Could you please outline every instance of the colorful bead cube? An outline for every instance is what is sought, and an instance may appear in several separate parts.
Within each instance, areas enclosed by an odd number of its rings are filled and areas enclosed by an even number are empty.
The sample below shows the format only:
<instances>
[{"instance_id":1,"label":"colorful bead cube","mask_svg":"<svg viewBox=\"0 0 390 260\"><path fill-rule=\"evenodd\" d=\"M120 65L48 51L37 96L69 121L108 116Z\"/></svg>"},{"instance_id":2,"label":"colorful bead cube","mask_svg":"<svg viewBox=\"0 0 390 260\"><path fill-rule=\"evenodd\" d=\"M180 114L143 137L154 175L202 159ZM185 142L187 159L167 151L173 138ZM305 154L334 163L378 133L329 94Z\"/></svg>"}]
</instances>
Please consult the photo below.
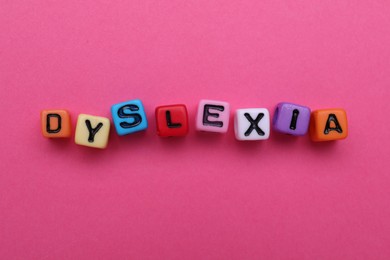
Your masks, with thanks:
<instances>
[{"instance_id":1,"label":"colorful bead cube","mask_svg":"<svg viewBox=\"0 0 390 260\"><path fill-rule=\"evenodd\" d=\"M237 109L235 114L234 123L235 136L237 140L245 141L246 140L265 140L269 138L270 132L270 117L268 109L264 108L248 108L244 109Z\"/></svg>"},{"instance_id":2,"label":"colorful bead cube","mask_svg":"<svg viewBox=\"0 0 390 260\"><path fill-rule=\"evenodd\" d=\"M75 144L102 149L106 148L108 142L110 129L110 121L108 118L83 114L79 114L75 134Z\"/></svg>"},{"instance_id":3,"label":"colorful bead cube","mask_svg":"<svg viewBox=\"0 0 390 260\"><path fill-rule=\"evenodd\" d=\"M157 134L162 137L185 136L188 132L189 127L188 126L188 116L186 106L181 104L173 105L160 106L155 109L156 118Z\"/></svg>"},{"instance_id":4,"label":"colorful bead cube","mask_svg":"<svg viewBox=\"0 0 390 260\"><path fill-rule=\"evenodd\" d=\"M199 103L198 110L196 118L196 129L199 131L226 133L228 129L229 123L230 111L230 107L229 103L221 101L205 100L201 100Z\"/></svg>"},{"instance_id":5,"label":"colorful bead cube","mask_svg":"<svg viewBox=\"0 0 390 260\"><path fill-rule=\"evenodd\" d=\"M291 103L284 102L277 105L273 119L273 129L278 132L289 134L297 136L301 136L306 134L309 128L310 116L311 111L309 107L299 105Z\"/></svg>"},{"instance_id":6,"label":"colorful bead cube","mask_svg":"<svg viewBox=\"0 0 390 260\"><path fill-rule=\"evenodd\" d=\"M114 124L117 134L121 136L144 130L147 129L148 125L147 118L145 112L144 107L140 99L132 100L116 104L111 107L111 111Z\"/></svg>"},{"instance_id":7,"label":"colorful bead cube","mask_svg":"<svg viewBox=\"0 0 390 260\"><path fill-rule=\"evenodd\" d=\"M43 136L49 138L67 138L71 136L71 122L69 112L65 110L42 110L41 113L41 128Z\"/></svg>"},{"instance_id":8,"label":"colorful bead cube","mask_svg":"<svg viewBox=\"0 0 390 260\"><path fill-rule=\"evenodd\" d=\"M348 133L348 129L347 116L345 110L338 108L334 109L323 109L314 111L311 113L310 132L310 136L313 141L327 141L343 139L347 137Z\"/></svg>"}]
</instances>

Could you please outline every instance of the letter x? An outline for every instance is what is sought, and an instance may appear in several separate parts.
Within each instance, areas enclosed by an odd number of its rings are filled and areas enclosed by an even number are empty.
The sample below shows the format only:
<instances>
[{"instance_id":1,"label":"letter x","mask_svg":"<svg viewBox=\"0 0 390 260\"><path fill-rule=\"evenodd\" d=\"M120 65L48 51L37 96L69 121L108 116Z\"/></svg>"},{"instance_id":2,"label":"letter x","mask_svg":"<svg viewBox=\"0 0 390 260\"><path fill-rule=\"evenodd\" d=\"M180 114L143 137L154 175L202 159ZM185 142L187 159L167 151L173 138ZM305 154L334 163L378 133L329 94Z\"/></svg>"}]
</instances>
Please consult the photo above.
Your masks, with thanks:
<instances>
[{"instance_id":1,"label":"letter x","mask_svg":"<svg viewBox=\"0 0 390 260\"><path fill-rule=\"evenodd\" d=\"M256 131L260 136L264 136L265 134L262 130L258 125L258 124L263 117L264 117L264 113L259 113L257 117L253 120L249 113L245 113L244 115L248 120L251 124L247 130L244 134L245 136L249 136L253 130L257 130Z\"/></svg>"}]
</instances>

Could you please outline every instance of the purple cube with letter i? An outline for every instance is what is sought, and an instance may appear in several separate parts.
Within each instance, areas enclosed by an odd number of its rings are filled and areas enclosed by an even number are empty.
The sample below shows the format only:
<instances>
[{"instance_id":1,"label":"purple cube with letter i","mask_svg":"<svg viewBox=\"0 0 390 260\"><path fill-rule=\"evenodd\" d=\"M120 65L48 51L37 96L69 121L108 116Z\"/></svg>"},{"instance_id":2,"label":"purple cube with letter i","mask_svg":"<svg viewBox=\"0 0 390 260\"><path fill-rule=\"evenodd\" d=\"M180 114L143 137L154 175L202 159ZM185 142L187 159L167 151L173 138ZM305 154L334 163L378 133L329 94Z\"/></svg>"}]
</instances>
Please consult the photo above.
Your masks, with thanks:
<instances>
[{"instance_id":1,"label":"purple cube with letter i","mask_svg":"<svg viewBox=\"0 0 390 260\"><path fill-rule=\"evenodd\" d=\"M286 102L282 102L277 105L273 119L273 129L278 132L282 133L289 134L296 136L300 136L305 135L308 131L309 124L311 111L309 107L304 106Z\"/></svg>"}]
</instances>

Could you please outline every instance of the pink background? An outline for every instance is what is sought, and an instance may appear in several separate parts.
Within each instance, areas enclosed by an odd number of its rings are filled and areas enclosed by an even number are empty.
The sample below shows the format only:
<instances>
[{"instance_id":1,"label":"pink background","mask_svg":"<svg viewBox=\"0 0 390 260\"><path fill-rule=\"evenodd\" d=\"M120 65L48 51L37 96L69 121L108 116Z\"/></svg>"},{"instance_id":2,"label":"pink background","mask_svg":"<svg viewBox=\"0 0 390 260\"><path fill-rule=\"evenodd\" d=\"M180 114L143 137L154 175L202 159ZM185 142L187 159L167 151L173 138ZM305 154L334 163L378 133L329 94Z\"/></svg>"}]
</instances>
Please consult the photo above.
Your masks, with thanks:
<instances>
[{"instance_id":1,"label":"pink background","mask_svg":"<svg viewBox=\"0 0 390 260\"><path fill-rule=\"evenodd\" d=\"M38 1L0 0L0 95L1 99L0 202L0 259L390 259L389 101L390 73L390 3L386 0L349 0L341 1L319 0L228 0L177 0L161 1L141 0L127 1L97 0ZM272 110L279 101L293 101L313 108L344 107L349 115L350 135L345 141L315 144L308 137L298 138L271 133L271 139L263 142L243 143L235 141L232 124L225 135L194 132L197 102L203 98L229 101L233 110L246 107L266 107ZM112 132L107 150L79 147L71 140L47 140L41 136L39 114L42 108L65 108L71 111L73 123L80 112L109 117L111 104L139 97L145 104L150 125L147 132L121 137ZM189 136L179 139L162 139L156 136L154 110L156 106L183 102L188 106L191 122Z\"/></svg>"}]
</instances>

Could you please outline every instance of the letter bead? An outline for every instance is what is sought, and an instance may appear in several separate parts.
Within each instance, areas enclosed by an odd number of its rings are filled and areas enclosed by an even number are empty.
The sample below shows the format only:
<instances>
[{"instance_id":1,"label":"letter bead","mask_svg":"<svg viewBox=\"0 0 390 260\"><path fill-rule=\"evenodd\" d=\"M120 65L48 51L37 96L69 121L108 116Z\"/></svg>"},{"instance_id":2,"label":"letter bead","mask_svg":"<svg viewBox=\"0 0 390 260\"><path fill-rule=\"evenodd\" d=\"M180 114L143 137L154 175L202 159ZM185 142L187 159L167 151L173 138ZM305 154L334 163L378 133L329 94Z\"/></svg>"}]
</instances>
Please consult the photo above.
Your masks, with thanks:
<instances>
[{"instance_id":1,"label":"letter bead","mask_svg":"<svg viewBox=\"0 0 390 260\"><path fill-rule=\"evenodd\" d=\"M291 103L282 102L277 105L273 119L273 129L278 132L297 136L301 136L306 134L309 128L310 116L311 111L309 107L304 106Z\"/></svg>"},{"instance_id":2,"label":"letter bead","mask_svg":"<svg viewBox=\"0 0 390 260\"><path fill-rule=\"evenodd\" d=\"M71 122L69 112L65 110L42 110L41 113L41 128L43 136L49 138L67 138L71 136Z\"/></svg>"},{"instance_id":3,"label":"letter bead","mask_svg":"<svg viewBox=\"0 0 390 260\"><path fill-rule=\"evenodd\" d=\"M269 138L270 134L270 117L268 109L264 108L247 108L243 109L237 109L235 114L234 123L235 136L237 140L244 141L261 140L265 140Z\"/></svg>"},{"instance_id":4,"label":"letter bead","mask_svg":"<svg viewBox=\"0 0 390 260\"><path fill-rule=\"evenodd\" d=\"M187 135L189 127L188 126L188 116L186 106L181 104L173 105L160 106L155 109L156 118L157 134L162 137L184 136Z\"/></svg>"},{"instance_id":5,"label":"letter bead","mask_svg":"<svg viewBox=\"0 0 390 260\"><path fill-rule=\"evenodd\" d=\"M338 108L333 109L323 109L314 111L311 113L310 130L310 136L313 141L329 141L343 139L347 137L348 133L348 129L347 116L345 110Z\"/></svg>"},{"instance_id":6,"label":"letter bead","mask_svg":"<svg viewBox=\"0 0 390 260\"><path fill-rule=\"evenodd\" d=\"M132 100L116 104L111 107L111 111L114 124L117 134L121 136L129 134L147 129L148 125L147 118L145 112L144 107L140 99Z\"/></svg>"},{"instance_id":7,"label":"letter bead","mask_svg":"<svg viewBox=\"0 0 390 260\"><path fill-rule=\"evenodd\" d=\"M196 118L196 129L199 131L215 132L222 133L226 133L229 125L230 107L229 103L221 101L205 100L201 100L199 103L198 110Z\"/></svg>"},{"instance_id":8,"label":"letter bead","mask_svg":"<svg viewBox=\"0 0 390 260\"><path fill-rule=\"evenodd\" d=\"M108 142L110 129L110 121L108 118L83 114L79 114L75 134L75 143L79 145L97 148L103 149L106 148Z\"/></svg>"}]
</instances>

